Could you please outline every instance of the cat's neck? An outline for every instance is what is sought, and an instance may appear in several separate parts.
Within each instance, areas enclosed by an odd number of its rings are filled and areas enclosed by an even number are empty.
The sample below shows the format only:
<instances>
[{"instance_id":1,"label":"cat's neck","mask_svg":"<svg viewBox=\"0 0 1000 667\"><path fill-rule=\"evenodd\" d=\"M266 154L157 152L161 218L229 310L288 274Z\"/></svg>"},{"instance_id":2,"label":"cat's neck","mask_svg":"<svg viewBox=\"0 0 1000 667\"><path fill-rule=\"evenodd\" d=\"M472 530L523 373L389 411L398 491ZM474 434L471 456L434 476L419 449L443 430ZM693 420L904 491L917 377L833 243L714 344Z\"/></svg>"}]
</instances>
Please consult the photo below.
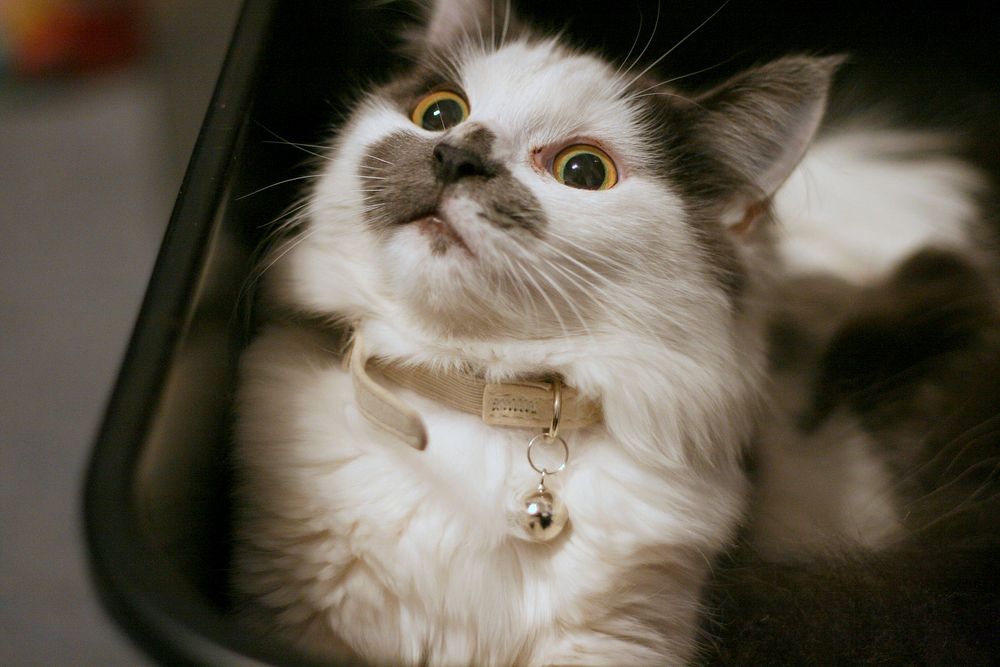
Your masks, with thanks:
<instances>
[{"instance_id":1,"label":"cat's neck","mask_svg":"<svg viewBox=\"0 0 1000 667\"><path fill-rule=\"evenodd\" d=\"M523 378L557 374L567 377L579 375L587 368L623 361L623 357L639 357L643 347L654 347L652 342L645 344L635 336L611 334L583 334L546 338L455 337L428 332L411 323L400 325L397 318L389 319L366 319L354 325L363 335L371 355L406 364L414 364L444 371L453 370L472 371L491 383ZM598 382L591 389L601 390Z\"/></svg>"},{"instance_id":2,"label":"cat's neck","mask_svg":"<svg viewBox=\"0 0 1000 667\"><path fill-rule=\"evenodd\" d=\"M618 335L589 335L537 340L479 340L439 338L417 328L404 329L394 320L369 319L356 323L371 355L393 361L424 366L439 371L472 370L488 381L497 382L556 374L586 397L600 400L608 432L636 457L651 465L702 465L731 467L737 460L752 431L760 371L758 355L746 354L743 372L736 378L722 370L734 367L727 362L714 369L684 357L661 342L637 332L624 332ZM718 420L719 411L726 413L726 419Z\"/></svg>"}]
</instances>

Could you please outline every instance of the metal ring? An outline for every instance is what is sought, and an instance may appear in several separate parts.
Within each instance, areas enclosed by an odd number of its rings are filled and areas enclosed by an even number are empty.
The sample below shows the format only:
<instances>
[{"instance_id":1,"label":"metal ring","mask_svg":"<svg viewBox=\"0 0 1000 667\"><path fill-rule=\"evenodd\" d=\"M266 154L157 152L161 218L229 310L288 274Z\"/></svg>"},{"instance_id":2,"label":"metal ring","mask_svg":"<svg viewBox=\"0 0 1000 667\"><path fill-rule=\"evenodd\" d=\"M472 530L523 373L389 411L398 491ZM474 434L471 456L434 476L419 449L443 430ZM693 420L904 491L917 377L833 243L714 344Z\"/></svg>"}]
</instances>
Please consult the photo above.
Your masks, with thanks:
<instances>
[{"instance_id":1,"label":"metal ring","mask_svg":"<svg viewBox=\"0 0 1000 667\"><path fill-rule=\"evenodd\" d=\"M529 442L527 448L527 456L529 464L535 471L543 475L554 475L564 470L568 462L569 456L569 451L567 443L559 436L552 437L545 433L534 436ZM563 461L555 470L549 470L543 467L538 467L533 460L532 455L532 449L535 444L540 438L549 443L556 441L560 444L563 450Z\"/></svg>"},{"instance_id":2,"label":"metal ring","mask_svg":"<svg viewBox=\"0 0 1000 667\"><path fill-rule=\"evenodd\" d=\"M548 430L546 434L550 439L558 438L558 431L561 415L562 393L562 387L561 380L557 378L552 382L553 398L553 416Z\"/></svg>"}]
</instances>

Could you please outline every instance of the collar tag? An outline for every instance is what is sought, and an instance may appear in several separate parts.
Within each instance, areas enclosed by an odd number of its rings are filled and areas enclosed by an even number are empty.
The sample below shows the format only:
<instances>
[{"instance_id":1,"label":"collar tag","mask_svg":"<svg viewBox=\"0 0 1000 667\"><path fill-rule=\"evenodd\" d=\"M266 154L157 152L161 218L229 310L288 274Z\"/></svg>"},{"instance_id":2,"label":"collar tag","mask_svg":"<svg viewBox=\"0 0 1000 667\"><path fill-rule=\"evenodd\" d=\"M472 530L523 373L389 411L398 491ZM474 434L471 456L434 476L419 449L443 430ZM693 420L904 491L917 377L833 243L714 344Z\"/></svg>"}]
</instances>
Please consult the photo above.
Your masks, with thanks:
<instances>
[{"instance_id":1,"label":"collar tag","mask_svg":"<svg viewBox=\"0 0 1000 667\"><path fill-rule=\"evenodd\" d=\"M528 428L544 428L551 423L553 416L553 384L542 382L517 382L515 383L484 384L481 415L485 424L493 426ZM600 413L599 406L592 402L580 402L576 390L565 386L562 391L562 399L564 403L562 419L564 428L573 429L585 427L600 421Z\"/></svg>"}]
</instances>

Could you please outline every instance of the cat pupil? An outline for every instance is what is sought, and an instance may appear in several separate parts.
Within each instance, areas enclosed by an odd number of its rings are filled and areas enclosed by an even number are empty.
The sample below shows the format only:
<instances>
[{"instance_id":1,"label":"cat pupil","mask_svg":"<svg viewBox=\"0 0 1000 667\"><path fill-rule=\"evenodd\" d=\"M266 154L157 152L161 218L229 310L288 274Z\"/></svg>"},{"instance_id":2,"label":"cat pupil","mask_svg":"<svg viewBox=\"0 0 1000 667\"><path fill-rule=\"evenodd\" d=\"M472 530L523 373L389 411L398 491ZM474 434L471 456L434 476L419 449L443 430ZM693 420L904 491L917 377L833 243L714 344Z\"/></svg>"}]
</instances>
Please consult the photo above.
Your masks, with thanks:
<instances>
[{"instance_id":1,"label":"cat pupil","mask_svg":"<svg viewBox=\"0 0 1000 667\"><path fill-rule=\"evenodd\" d=\"M572 187L591 190L599 189L604 184L606 177L606 169L602 161L598 156L591 153L580 153L568 159L563 168L564 183Z\"/></svg>"},{"instance_id":2,"label":"cat pupil","mask_svg":"<svg viewBox=\"0 0 1000 667\"><path fill-rule=\"evenodd\" d=\"M458 102L448 99L442 99L431 104L424 113L421 124L424 129L431 131L440 131L454 126L461 122L464 118L464 112L462 107Z\"/></svg>"}]
</instances>

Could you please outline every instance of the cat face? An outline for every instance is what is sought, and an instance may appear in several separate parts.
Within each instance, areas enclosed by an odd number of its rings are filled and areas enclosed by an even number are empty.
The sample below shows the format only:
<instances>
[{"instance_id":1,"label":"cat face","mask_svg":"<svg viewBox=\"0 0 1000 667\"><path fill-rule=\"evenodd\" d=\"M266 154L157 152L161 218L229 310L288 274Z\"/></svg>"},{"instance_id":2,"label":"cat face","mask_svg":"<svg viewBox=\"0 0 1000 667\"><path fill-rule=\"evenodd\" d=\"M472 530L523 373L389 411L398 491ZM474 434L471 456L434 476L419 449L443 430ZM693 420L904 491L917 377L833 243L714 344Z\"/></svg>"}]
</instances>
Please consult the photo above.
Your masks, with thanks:
<instances>
[{"instance_id":1,"label":"cat face","mask_svg":"<svg viewBox=\"0 0 1000 667\"><path fill-rule=\"evenodd\" d=\"M522 329L529 336L567 335L586 332L617 318L612 307L627 297L623 282L638 288L653 261L660 267L683 265L682 273L697 276L699 264L685 261L698 251L683 229L684 212L678 195L649 169L656 156L641 120L642 109L619 90L622 85L609 65L587 56L571 54L552 41L514 43L490 53L465 53L448 78L422 72L380 91L360 117L358 130L380 137L367 144L355 167L364 205L363 230L375 238L379 263L392 292L425 322L468 336L494 330L509 336ZM450 110L455 115L437 128L438 117Z\"/></svg>"},{"instance_id":2,"label":"cat face","mask_svg":"<svg viewBox=\"0 0 1000 667\"><path fill-rule=\"evenodd\" d=\"M785 103L789 117L751 128L743 84L711 92L699 100L665 92L647 77L562 46L558 41L523 34L487 45L478 25L484 10L462 2L455 7L438 6L430 20L419 67L373 92L361 103L341 133L312 199L306 235L291 256L290 281L315 308L368 317L403 317L436 334L469 338L545 338L602 334L626 327L647 329L657 337L682 340L692 331L723 325L738 310L745 269L744 251L726 228L728 220L767 196L766 172L775 164L787 172L804 148L818 120L815 98ZM778 133L792 136L791 148L778 145ZM740 173L743 164L753 164L753 176Z\"/></svg>"}]
</instances>

